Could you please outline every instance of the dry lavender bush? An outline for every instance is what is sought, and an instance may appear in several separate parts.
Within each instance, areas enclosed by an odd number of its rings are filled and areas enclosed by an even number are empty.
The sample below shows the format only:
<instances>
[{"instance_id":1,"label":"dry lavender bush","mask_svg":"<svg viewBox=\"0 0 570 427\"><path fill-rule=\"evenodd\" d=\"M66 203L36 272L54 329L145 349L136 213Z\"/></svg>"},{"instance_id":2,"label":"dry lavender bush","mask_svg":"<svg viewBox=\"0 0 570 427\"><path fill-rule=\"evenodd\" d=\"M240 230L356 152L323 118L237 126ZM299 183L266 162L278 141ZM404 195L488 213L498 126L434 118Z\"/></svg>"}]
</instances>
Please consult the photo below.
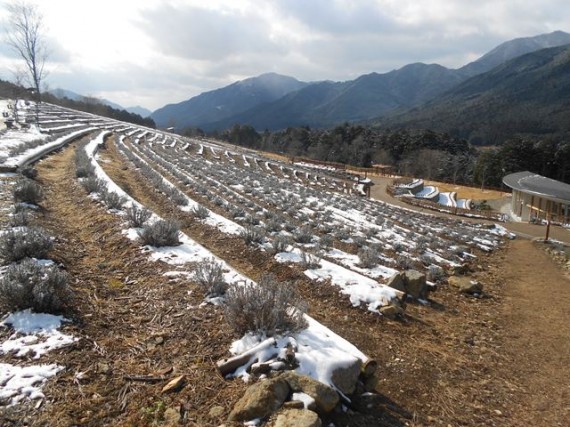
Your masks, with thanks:
<instances>
[{"instance_id":1,"label":"dry lavender bush","mask_svg":"<svg viewBox=\"0 0 570 427\"><path fill-rule=\"evenodd\" d=\"M7 269L0 282L0 305L9 310L16 310L31 309L36 312L56 313L62 310L72 297L72 292L67 283L67 274L58 270L56 266L43 266L31 259L25 259L20 263L11 264Z\"/></svg>"},{"instance_id":2,"label":"dry lavender bush","mask_svg":"<svg viewBox=\"0 0 570 427\"><path fill-rule=\"evenodd\" d=\"M299 331L307 326L303 315L306 310L306 304L299 298L294 285L288 282L280 282L272 274L265 274L260 280L258 284L249 283L231 286L226 293L224 309L226 319L236 332L243 335L248 332L272 336L283 333Z\"/></svg>"}]
</instances>

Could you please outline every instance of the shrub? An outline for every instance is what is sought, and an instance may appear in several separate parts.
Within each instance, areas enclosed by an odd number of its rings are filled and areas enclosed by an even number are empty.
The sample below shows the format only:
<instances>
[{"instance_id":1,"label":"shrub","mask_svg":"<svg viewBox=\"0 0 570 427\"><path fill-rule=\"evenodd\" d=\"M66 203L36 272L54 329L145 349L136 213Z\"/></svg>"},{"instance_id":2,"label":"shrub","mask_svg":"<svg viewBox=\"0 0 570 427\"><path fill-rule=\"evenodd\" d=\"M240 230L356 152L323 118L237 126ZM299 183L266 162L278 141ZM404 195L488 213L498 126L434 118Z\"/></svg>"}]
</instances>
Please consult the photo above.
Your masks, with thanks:
<instances>
[{"instance_id":1,"label":"shrub","mask_svg":"<svg viewBox=\"0 0 570 427\"><path fill-rule=\"evenodd\" d=\"M365 237L357 235L352 236L352 238L355 245L359 248L361 248L366 245L367 241Z\"/></svg>"},{"instance_id":2,"label":"shrub","mask_svg":"<svg viewBox=\"0 0 570 427\"><path fill-rule=\"evenodd\" d=\"M399 268L404 270L409 269L412 267L412 262L410 258L406 256L402 255L400 255L396 260L397 265Z\"/></svg>"},{"instance_id":3,"label":"shrub","mask_svg":"<svg viewBox=\"0 0 570 427\"><path fill-rule=\"evenodd\" d=\"M0 257L7 263L20 261L25 258L45 258L53 245L51 237L42 229L38 228L31 227L19 230L10 229L0 235Z\"/></svg>"},{"instance_id":4,"label":"shrub","mask_svg":"<svg viewBox=\"0 0 570 427\"><path fill-rule=\"evenodd\" d=\"M394 251L397 253L400 253L404 251L405 250L405 246L403 243L399 242L394 242L392 246Z\"/></svg>"},{"instance_id":5,"label":"shrub","mask_svg":"<svg viewBox=\"0 0 570 427\"><path fill-rule=\"evenodd\" d=\"M329 250L333 247L334 239L331 235L327 234L322 236L321 235L319 242L319 246L324 250Z\"/></svg>"},{"instance_id":6,"label":"shrub","mask_svg":"<svg viewBox=\"0 0 570 427\"><path fill-rule=\"evenodd\" d=\"M290 239L286 236L280 235L276 235L272 242L272 248L274 253L286 252L288 247L291 243Z\"/></svg>"},{"instance_id":7,"label":"shrub","mask_svg":"<svg viewBox=\"0 0 570 427\"><path fill-rule=\"evenodd\" d=\"M427 280L434 282L440 282L445 278L445 274L444 269L439 266L435 265L431 265L428 267L427 276Z\"/></svg>"},{"instance_id":8,"label":"shrub","mask_svg":"<svg viewBox=\"0 0 570 427\"><path fill-rule=\"evenodd\" d=\"M260 224L260 220L257 216L253 215L246 215L244 222L247 224L255 226Z\"/></svg>"},{"instance_id":9,"label":"shrub","mask_svg":"<svg viewBox=\"0 0 570 427\"><path fill-rule=\"evenodd\" d=\"M151 224L144 225L142 231L139 232L139 235L145 245L148 245L156 247L173 246L180 244L179 240L180 226L176 221L168 220L159 220Z\"/></svg>"},{"instance_id":10,"label":"shrub","mask_svg":"<svg viewBox=\"0 0 570 427\"><path fill-rule=\"evenodd\" d=\"M315 269L320 268L320 263L321 259L317 255L313 254L303 251L301 251L301 259L300 263L303 268L308 269Z\"/></svg>"},{"instance_id":11,"label":"shrub","mask_svg":"<svg viewBox=\"0 0 570 427\"><path fill-rule=\"evenodd\" d=\"M307 226L304 226L299 228L294 232L293 236L294 240L298 243L304 244L311 243L313 239L313 236L311 228Z\"/></svg>"},{"instance_id":12,"label":"shrub","mask_svg":"<svg viewBox=\"0 0 570 427\"><path fill-rule=\"evenodd\" d=\"M264 230L260 227L259 227L249 225L244 227L244 228L240 233L240 237L244 240L247 245L251 245L255 243L263 243L265 235Z\"/></svg>"},{"instance_id":13,"label":"shrub","mask_svg":"<svg viewBox=\"0 0 570 427\"><path fill-rule=\"evenodd\" d=\"M148 209L144 207L138 207L137 205L133 204L126 209L126 215L129 222L130 227L140 228L144 226L144 224L152 217L152 212Z\"/></svg>"},{"instance_id":14,"label":"shrub","mask_svg":"<svg viewBox=\"0 0 570 427\"><path fill-rule=\"evenodd\" d=\"M275 218L270 218L265 221L265 227L269 232L273 232L280 231L282 222L279 219Z\"/></svg>"},{"instance_id":15,"label":"shrub","mask_svg":"<svg viewBox=\"0 0 570 427\"><path fill-rule=\"evenodd\" d=\"M264 334L270 336L281 333L299 331L307 326L303 314L306 310L306 305L298 298L295 286L288 282L279 282L273 275L267 274L262 277L257 285L250 283L230 287L226 293L224 310L226 319L238 334L242 335L248 332Z\"/></svg>"},{"instance_id":16,"label":"shrub","mask_svg":"<svg viewBox=\"0 0 570 427\"><path fill-rule=\"evenodd\" d=\"M9 310L20 310L29 308L37 312L46 312L51 313L60 311L71 297L71 291L67 283L67 275L53 266L47 267L39 265L33 260L27 258L18 264L11 264L7 269L0 283L0 303Z\"/></svg>"},{"instance_id":17,"label":"shrub","mask_svg":"<svg viewBox=\"0 0 570 427\"><path fill-rule=\"evenodd\" d=\"M379 257L378 253L375 249L371 248L363 248L358 251L359 262L361 267L366 268L372 268L377 265L379 261Z\"/></svg>"},{"instance_id":18,"label":"shrub","mask_svg":"<svg viewBox=\"0 0 570 427\"><path fill-rule=\"evenodd\" d=\"M106 187L105 189L101 191L101 199L109 209L113 209L120 210L127 200L125 197L113 191L109 191Z\"/></svg>"},{"instance_id":19,"label":"shrub","mask_svg":"<svg viewBox=\"0 0 570 427\"><path fill-rule=\"evenodd\" d=\"M223 274L223 264L216 262L213 257L212 259L199 263L195 270L195 279L207 296L213 297L222 295L226 292L228 285L225 280Z\"/></svg>"},{"instance_id":20,"label":"shrub","mask_svg":"<svg viewBox=\"0 0 570 427\"><path fill-rule=\"evenodd\" d=\"M192 214L195 218L202 219L206 219L210 215L210 211L203 206L202 205L198 205L192 209Z\"/></svg>"},{"instance_id":21,"label":"shrub","mask_svg":"<svg viewBox=\"0 0 570 427\"><path fill-rule=\"evenodd\" d=\"M334 234L337 239L341 241L346 240L350 238L350 231L345 228L339 228Z\"/></svg>"},{"instance_id":22,"label":"shrub","mask_svg":"<svg viewBox=\"0 0 570 427\"><path fill-rule=\"evenodd\" d=\"M106 189L106 184L104 180L100 179L95 176L89 176L81 181L82 185L88 194L95 193L99 193L105 189Z\"/></svg>"},{"instance_id":23,"label":"shrub","mask_svg":"<svg viewBox=\"0 0 570 427\"><path fill-rule=\"evenodd\" d=\"M245 217L246 213L244 209L237 206L231 206L229 209L229 211L233 219L240 217Z\"/></svg>"},{"instance_id":24,"label":"shrub","mask_svg":"<svg viewBox=\"0 0 570 427\"><path fill-rule=\"evenodd\" d=\"M88 156L83 147L79 147L76 152L75 157L75 161L76 177L80 178L84 178L89 176L93 176L95 173L95 168L91 162L90 158Z\"/></svg>"},{"instance_id":25,"label":"shrub","mask_svg":"<svg viewBox=\"0 0 570 427\"><path fill-rule=\"evenodd\" d=\"M24 202L34 204L38 204L43 197L43 192L41 186L32 180L28 178L22 177L16 183L13 188L13 196L16 201L20 202Z\"/></svg>"},{"instance_id":26,"label":"shrub","mask_svg":"<svg viewBox=\"0 0 570 427\"><path fill-rule=\"evenodd\" d=\"M30 216L27 211L26 209L21 209L17 210L15 209L10 218L10 222L9 223L11 227L24 227L29 225L30 220Z\"/></svg>"},{"instance_id":27,"label":"shrub","mask_svg":"<svg viewBox=\"0 0 570 427\"><path fill-rule=\"evenodd\" d=\"M29 166L25 166L20 172L23 176L32 180L34 180L36 177L37 179L38 172L36 168Z\"/></svg>"}]
</instances>

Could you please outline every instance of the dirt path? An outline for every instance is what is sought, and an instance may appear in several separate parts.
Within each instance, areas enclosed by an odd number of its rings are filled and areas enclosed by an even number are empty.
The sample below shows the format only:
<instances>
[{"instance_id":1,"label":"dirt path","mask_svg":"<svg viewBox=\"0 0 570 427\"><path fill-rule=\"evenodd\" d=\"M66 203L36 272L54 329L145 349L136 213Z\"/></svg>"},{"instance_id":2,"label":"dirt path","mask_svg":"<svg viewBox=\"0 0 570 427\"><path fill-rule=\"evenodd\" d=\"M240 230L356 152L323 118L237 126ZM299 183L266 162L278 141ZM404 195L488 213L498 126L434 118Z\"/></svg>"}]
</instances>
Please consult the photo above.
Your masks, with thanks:
<instances>
[{"instance_id":1,"label":"dirt path","mask_svg":"<svg viewBox=\"0 0 570 427\"><path fill-rule=\"evenodd\" d=\"M371 198L380 201L408 209L414 210L433 215L471 222L475 222L492 223L488 221L457 216L428 209L424 209L417 206L411 205L389 195L386 190L388 185L393 181L393 178L375 177L373 180L375 184L371 190ZM503 224L508 230L516 234L520 237L527 238L545 238L546 232L546 226L531 224L524 222L508 222ZM570 230L553 225L550 229L550 238L555 239L570 244Z\"/></svg>"},{"instance_id":2,"label":"dirt path","mask_svg":"<svg viewBox=\"0 0 570 427\"><path fill-rule=\"evenodd\" d=\"M71 276L75 297L68 317L72 317L71 333L80 339L72 348L46 356L46 362L57 362L67 369L43 389L50 400L39 410L30 410L24 419L18 414L3 418L0 413L0 425L22 425L17 420L22 419L30 425L71 426L127 425L132 426L158 425L167 409L184 415L187 425L219 425L245 386L240 382L227 382L216 373L214 361L225 357L232 338L219 309L213 306L198 307L204 298L187 280L165 277L164 273L175 268L150 261L136 242L131 242L121 234L121 220L88 196L74 177L74 147L70 147L38 164L39 180L47 193L41 223L57 240L51 257L62 263ZM162 387L175 375L184 375L193 381L177 394L161 393ZM133 381L128 378L143 375L165 377L156 381ZM222 414L209 415L209 410L215 403L222 408Z\"/></svg>"},{"instance_id":3,"label":"dirt path","mask_svg":"<svg viewBox=\"0 0 570 427\"><path fill-rule=\"evenodd\" d=\"M504 350L511 362L507 367L511 370L513 377L518 378L518 389L514 396L512 415L509 425L524 425L547 426L564 426L570 419L570 337L569 331L570 319L570 281L564 277L559 268L545 253L528 240L518 240L513 243L504 261L505 297L503 309L504 319Z\"/></svg>"}]
</instances>

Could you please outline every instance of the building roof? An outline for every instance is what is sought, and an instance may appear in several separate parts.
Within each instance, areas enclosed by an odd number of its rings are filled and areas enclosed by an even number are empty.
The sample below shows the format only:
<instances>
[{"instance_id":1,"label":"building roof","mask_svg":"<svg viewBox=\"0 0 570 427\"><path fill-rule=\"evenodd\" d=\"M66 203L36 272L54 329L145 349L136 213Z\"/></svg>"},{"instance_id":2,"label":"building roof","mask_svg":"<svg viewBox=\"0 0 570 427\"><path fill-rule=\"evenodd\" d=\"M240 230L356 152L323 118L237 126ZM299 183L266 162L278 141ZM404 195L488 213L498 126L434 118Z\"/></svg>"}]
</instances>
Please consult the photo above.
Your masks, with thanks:
<instances>
[{"instance_id":1,"label":"building roof","mask_svg":"<svg viewBox=\"0 0 570 427\"><path fill-rule=\"evenodd\" d=\"M527 193L541 196L545 198L552 199L563 202L570 202L570 184L568 184L545 177L528 171L519 172L508 175L503 178L503 183L509 187L516 190Z\"/></svg>"}]
</instances>

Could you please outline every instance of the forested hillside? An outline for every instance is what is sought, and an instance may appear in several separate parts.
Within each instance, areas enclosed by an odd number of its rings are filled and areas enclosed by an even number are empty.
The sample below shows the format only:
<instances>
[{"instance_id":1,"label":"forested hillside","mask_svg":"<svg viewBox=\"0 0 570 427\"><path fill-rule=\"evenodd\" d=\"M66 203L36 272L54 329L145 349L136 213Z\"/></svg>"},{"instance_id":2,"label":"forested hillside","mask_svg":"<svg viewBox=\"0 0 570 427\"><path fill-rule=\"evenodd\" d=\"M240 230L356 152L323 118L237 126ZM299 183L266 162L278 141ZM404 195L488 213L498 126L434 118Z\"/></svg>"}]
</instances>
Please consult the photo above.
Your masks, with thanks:
<instances>
[{"instance_id":1,"label":"forested hillside","mask_svg":"<svg viewBox=\"0 0 570 427\"><path fill-rule=\"evenodd\" d=\"M307 127L291 128L282 131L258 133L252 127L235 125L229 130L215 135L237 145L294 156L301 156L324 161L337 162L366 167L376 163L394 166L394 170L401 174L460 183L501 187L503 175L525 169L564 182L570 182L570 141L550 138L515 138L507 140L503 145L497 148L478 149L465 140L429 130L396 130L373 128L357 125L345 124L328 130L311 129Z\"/></svg>"},{"instance_id":2,"label":"forested hillside","mask_svg":"<svg viewBox=\"0 0 570 427\"><path fill-rule=\"evenodd\" d=\"M444 131L458 137L467 139L474 144L489 145L499 145L509 139L516 137L549 137L557 139L567 139L570 134L570 118L568 111L570 104L570 45L546 49L524 55L507 62L486 73L478 75L466 81L439 98L420 107L391 116L378 119L379 126L410 128L425 127L439 131Z\"/></svg>"}]
</instances>

